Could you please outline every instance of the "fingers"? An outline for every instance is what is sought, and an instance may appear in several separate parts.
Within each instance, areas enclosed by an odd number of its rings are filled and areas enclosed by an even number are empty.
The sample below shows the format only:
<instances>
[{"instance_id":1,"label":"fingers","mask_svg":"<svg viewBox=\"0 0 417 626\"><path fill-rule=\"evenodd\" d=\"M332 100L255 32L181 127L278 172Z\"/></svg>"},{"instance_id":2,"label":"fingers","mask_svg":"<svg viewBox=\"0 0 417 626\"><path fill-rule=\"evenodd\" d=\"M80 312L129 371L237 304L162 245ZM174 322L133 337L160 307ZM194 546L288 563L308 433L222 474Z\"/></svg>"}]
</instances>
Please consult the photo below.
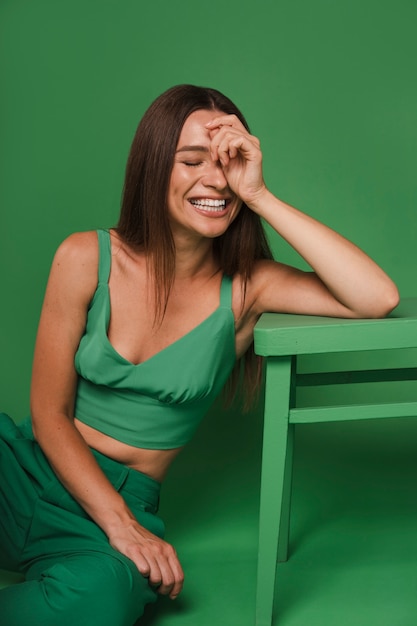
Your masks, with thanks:
<instances>
[{"instance_id":1,"label":"fingers","mask_svg":"<svg viewBox=\"0 0 417 626\"><path fill-rule=\"evenodd\" d=\"M232 114L233 115L221 115L216 117L205 125L210 130L214 130L226 126L235 127L233 128L239 129L245 132L248 132L242 123L236 115Z\"/></svg>"},{"instance_id":2,"label":"fingers","mask_svg":"<svg viewBox=\"0 0 417 626\"><path fill-rule=\"evenodd\" d=\"M246 159L250 158L251 151L254 147L243 136L234 136L229 133L224 136L220 142L216 142L213 147L218 159L225 168L230 162L230 161L237 158L240 155Z\"/></svg>"},{"instance_id":3,"label":"fingers","mask_svg":"<svg viewBox=\"0 0 417 626\"><path fill-rule=\"evenodd\" d=\"M184 579L183 571L174 548L169 544L139 524L134 519L126 525L116 525L109 537L110 545L129 558L134 563L141 574L148 579L150 584L157 589L159 593L169 595L173 600L181 592Z\"/></svg>"},{"instance_id":4,"label":"fingers","mask_svg":"<svg viewBox=\"0 0 417 626\"><path fill-rule=\"evenodd\" d=\"M165 592L171 599L175 599L179 594L183 588L184 578L184 574L181 566L175 553L175 557L171 560L169 562L170 569L174 577L173 583L167 586ZM160 593L164 593L164 588L160 589Z\"/></svg>"},{"instance_id":5,"label":"fingers","mask_svg":"<svg viewBox=\"0 0 417 626\"><path fill-rule=\"evenodd\" d=\"M130 556L143 576L148 578L151 585L157 588L158 593L165 595L169 595L171 599L175 599L181 591L183 586L184 576L183 571L174 548L169 544L161 540L156 541L152 541L135 549L133 554Z\"/></svg>"},{"instance_id":6,"label":"fingers","mask_svg":"<svg viewBox=\"0 0 417 626\"><path fill-rule=\"evenodd\" d=\"M211 148L212 158L217 161L218 159L224 167L228 165L230 161L240 156L247 161L260 160L261 155L259 142L257 138L250 135L245 131L245 134L239 130L229 127L222 127L220 131L216 133L212 139Z\"/></svg>"},{"instance_id":7,"label":"fingers","mask_svg":"<svg viewBox=\"0 0 417 626\"><path fill-rule=\"evenodd\" d=\"M232 159L236 159L240 155L245 160L255 160L260 153L260 143L258 139L250 134L235 115L223 115L215 118L205 125L210 133L211 141L211 155L214 161L220 161L223 167L227 166Z\"/></svg>"}]
</instances>

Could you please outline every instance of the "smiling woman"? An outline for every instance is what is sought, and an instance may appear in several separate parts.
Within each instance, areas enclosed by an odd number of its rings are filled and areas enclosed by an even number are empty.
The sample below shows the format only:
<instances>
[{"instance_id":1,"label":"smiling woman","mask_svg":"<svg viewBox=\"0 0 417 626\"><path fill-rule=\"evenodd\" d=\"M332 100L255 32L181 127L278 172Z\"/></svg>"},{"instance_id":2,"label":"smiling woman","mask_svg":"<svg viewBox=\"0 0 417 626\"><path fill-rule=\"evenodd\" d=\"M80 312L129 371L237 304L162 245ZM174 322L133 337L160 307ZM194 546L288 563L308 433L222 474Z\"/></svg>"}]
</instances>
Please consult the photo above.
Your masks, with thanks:
<instances>
[{"instance_id":1,"label":"smiling woman","mask_svg":"<svg viewBox=\"0 0 417 626\"><path fill-rule=\"evenodd\" d=\"M152 263L155 280L154 284L158 313L162 313L173 280L176 254L168 214L166 209L173 169L182 155L185 163L197 168L202 161L209 160L212 135L217 131L203 125L215 119L215 112L231 116L248 132L248 125L242 113L230 99L215 89L197 87L190 85L179 85L162 94L149 108L140 122L133 141L127 165L122 207L117 230L124 240L135 246L143 246ZM256 214L243 206L238 219L221 237L213 242L214 250L225 273L232 276L239 272L245 279L251 274L254 260L264 258L272 258L260 220ZM181 134L188 128L199 134L188 133L188 140ZM205 118L200 121L191 123L195 113ZM211 194L219 195L218 190L211 190ZM225 178L221 175L223 186Z\"/></svg>"},{"instance_id":2,"label":"smiling woman","mask_svg":"<svg viewBox=\"0 0 417 626\"><path fill-rule=\"evenodd\" d=\"M164 528L157 514L160 485L173 459L192 436L205 413L243 358L245 362L245 389L254 390L260 372L252 351L253 328L264 310L351 317L385 316L398 302L398 291L390 279L364 252L338 234L272 195L263 183L261 142L251 134L241 113L231 101L216 90L183 84L165 92L152 104L138 126L128 160L120 219L116 228L72 235L60 245L52 265L36 340L31 393L31 417L19 428L4 414L0 420L0 470L5 485L0 492L0 566L22 572L27 582L0 592L0 613L8 626L26 626L34 613L42 626L94 623L98 626L132 626L158 592L175 598L182 590L184 574L174 547L163 540ZM262 225L264 219L310 264L312 271L302 272L272 260Z\"/></svg>"},{"instance_id":3,"label":"smiling woman","mask_svg":"<svg viewBox=\"0 0 417 626\"><path fill-rule=\"evenodd\" d=\"M199 110L192 113L184 123L180 136L171 175L167 203L172 232L178 237L180 229L184 229L187 237L193 232L197 239L204 237L214 238L223 235L240 211L242 203L239 197L230 189L220 160L213 157L211 146L211 133L209 126L216 118L223 115L220 111Z\"/></svg>"}]
</instances>

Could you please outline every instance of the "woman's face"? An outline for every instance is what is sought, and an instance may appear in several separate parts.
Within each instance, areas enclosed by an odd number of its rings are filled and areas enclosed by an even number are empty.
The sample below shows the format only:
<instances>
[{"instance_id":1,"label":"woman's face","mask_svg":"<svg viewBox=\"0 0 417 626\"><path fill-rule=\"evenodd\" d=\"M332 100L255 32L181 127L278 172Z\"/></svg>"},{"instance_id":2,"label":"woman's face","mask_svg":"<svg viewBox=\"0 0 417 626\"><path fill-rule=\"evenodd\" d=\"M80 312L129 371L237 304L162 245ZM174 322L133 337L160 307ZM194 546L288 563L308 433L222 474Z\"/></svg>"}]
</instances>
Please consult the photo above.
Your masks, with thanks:
<instances>
[{"instance_id":1,"label":"woman's face","mask_svg":"<svg viewBox=\"0 0 417 626\"><path fill-rule=\"evenodd\" d=\"M213 238L223 234L239 212L242 203L229 187L222 168L219 162L212 159L210 152L210 134L205 125L210 121L223 113L219 111L197 110L186 119L179 138L169 185L168 200L168 207L172 231L174 235L181 233L189 235L193 234L199 237Z\"/></svg>"}]
</instances>

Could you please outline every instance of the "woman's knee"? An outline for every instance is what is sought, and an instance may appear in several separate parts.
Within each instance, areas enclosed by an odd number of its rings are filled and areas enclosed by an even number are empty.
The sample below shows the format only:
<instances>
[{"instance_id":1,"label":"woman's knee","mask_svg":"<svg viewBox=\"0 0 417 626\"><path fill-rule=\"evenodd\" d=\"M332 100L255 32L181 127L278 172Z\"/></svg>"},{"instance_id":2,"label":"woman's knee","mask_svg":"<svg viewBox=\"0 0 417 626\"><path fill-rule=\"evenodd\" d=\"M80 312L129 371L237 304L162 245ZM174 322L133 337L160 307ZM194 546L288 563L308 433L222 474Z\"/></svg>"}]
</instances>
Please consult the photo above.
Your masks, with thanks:
<instances>
[{"instance_id":1,"label":"woman's knee","mask_svg":"<svg viewBox=\"0 0 417 626\"><path fill-rule=\"evenodd\" d=\"M79 626L132 626L143 613L145 605L156 600L156 594L138 571L133 563L126 559L99 553L92 555L68 557L48 569L42 576L42 584L51 609L55 611L55 624L62 626L69 626L75 624Z\"/></svg>"}]
</instances>

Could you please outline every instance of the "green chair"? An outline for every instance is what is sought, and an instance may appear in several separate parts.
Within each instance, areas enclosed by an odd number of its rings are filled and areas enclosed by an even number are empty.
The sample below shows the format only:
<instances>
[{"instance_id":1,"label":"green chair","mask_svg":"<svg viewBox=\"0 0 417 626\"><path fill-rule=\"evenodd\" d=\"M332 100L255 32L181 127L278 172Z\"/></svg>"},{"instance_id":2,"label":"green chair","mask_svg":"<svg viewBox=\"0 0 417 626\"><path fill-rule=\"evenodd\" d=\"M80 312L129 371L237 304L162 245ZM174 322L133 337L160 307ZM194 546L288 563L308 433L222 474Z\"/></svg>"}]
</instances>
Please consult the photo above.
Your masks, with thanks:
<instances>
[{"instance_id":1,"label":"green chair","mask_svg":"<svg viewBox=\"0 0 417 626\"><path fill-rule=\"evenodd\" d=\"M255 352L265 358L266 366L264 430L260 507L259 541L256 609L256 626L272 626L276 571L276 563L288 560L290 520L292 466L295 424L417 416L417 401L393 401L382 398L376 402L354 404L311 406L298 406L297 401L301 387L311 387L350 383L376 383L388 381L406 381L417 380L416 356L410 348L417 348L417 298L404 299L387 319L367 320L354 320L279 314L263 314L255 329ZM303 361L306 371L302 371Z\"/></svg>"}]
</instances>

